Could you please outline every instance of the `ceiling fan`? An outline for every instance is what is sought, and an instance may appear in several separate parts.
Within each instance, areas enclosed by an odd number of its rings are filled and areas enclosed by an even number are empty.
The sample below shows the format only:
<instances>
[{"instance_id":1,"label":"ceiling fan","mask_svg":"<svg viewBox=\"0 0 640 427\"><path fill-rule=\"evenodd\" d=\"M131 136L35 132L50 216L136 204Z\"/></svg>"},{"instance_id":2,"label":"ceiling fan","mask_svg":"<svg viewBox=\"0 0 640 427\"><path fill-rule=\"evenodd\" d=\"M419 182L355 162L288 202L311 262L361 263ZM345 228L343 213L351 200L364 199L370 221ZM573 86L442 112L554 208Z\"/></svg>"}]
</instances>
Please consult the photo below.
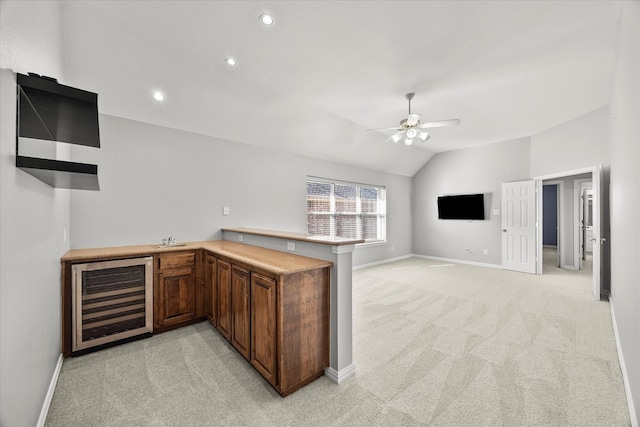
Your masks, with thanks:
<instances>
[{"instance_id":1,"label":"ceiling fan","mask_svg":"<svg viewBox=\"0 0 640 427\"><path fill-rule=\"evenodd\" d=\"M404 144L409 146L412 145L416 137L425 143L430 137L429 133L424 129L439 127L460 125L460 119L455 119L436 121L421 123L420 120L421 114L411 113L411 101L415 94L413 93L408 93L405 96L409 103L409 112L408 117L400 121L399 127L367 129L369 131L373 131L396 130L397 132L389 138L395 143L399 142L404 136Z\"/></svg>"}]
</instances>

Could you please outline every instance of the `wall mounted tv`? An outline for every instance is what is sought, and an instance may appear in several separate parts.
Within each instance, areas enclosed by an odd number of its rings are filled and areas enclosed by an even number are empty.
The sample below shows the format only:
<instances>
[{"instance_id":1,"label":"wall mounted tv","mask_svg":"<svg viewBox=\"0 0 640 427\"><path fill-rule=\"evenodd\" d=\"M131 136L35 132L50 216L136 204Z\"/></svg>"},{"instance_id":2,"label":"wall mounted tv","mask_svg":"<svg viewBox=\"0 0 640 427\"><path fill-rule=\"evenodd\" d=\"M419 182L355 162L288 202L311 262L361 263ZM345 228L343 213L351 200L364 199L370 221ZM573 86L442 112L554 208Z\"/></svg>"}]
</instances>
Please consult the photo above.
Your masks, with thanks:
<instances>
[{"instance_id":1,"label":"wall mounted tv","mask_svg":"<svg viewBox=\"0 0 640 427\"><path fill-rule=\"evenodd\" d=\"M438 210L438 219L451 220L485 220L484 207L484 194L470 194L468 195L439 196L437 200Z\"/></svg>"}]
</instances>

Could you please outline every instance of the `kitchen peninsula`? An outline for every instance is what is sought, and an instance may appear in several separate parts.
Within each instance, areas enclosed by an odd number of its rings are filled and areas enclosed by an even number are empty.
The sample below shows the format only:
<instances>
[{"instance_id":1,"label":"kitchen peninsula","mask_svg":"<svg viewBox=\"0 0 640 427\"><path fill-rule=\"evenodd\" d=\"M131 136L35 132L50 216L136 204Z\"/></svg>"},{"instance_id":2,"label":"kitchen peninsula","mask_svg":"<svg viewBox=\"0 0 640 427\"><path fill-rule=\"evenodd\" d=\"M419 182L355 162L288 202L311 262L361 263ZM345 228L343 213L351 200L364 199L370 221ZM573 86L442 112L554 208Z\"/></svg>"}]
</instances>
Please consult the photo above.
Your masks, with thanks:
<instances>
[{"instance_id":1,"label":"kitchen peninsula","mask_svg":"<svg viewBox=\"0 0 640 427\"><path fill-rule=\"evenodd\" d=\"M70 250L61 258L63 307L62 344L64 357L81 354L72 349L72 335L79 335L97 325L101 328L110 321L114 325L118 318L135 317L135 310L125 302L113 304L101 313L96 314L97 306L108 304L109 295L119 291L113 286L105 288L94 296L73 295L74 266L96 263L115 262L134 258L153 259L153 300L152 305L154 334L207 319L254 367L281 395L285 396L322 375L330 362L330 287L332 262L228 240L185 243L171 246L143 245L120 247ZM79 308L78 302L90 299L89 309ZM87 323L74 328L74 318L78 318ZM128 290L129 294L122 301L135 298L135 292ZM103 274L96 282L109 275Z\"/></svg>"},{"instance_id":2,"label":"kitchen peninsula","mask_svg":"<svg viewBox=\"0 0 640 427\"><path fill-rule=\"evenodd\" d=\"M247 228L222 228L222 239L235 242L242 241L248 244L287 252L292 243L297 254L330 261L334 264L331 273L331 313L330 324L331 330L330 365L325 371L326 376L336 383L340 384L355 374L355 366L353 362L352 313L352 256L356 245L364 242L364 240L334 239L316 239L307 237L306 234Z\"/></svg>"},{"instance_id":3,"label":"kitchen peninsula","mask_svg":"<svg viewBox=\"0 0 640 427\"><path fill-rule=\"evenodd\" d=\"M254 367L283 397L324 374L337 383L347 377L336 375L335 362L339 361L339 346L347 350L351 362L351 311L348 310L349 343L338 342L337 317L338 262L342 261L342 270L348 264L349 309L351 304L351 253L356 242L316 242L294 233L278 233L247 229L224 229L223 240L194 242L175 245L146 245L70 250L61 258L63 307L62 344L64 357L81 354L72 343L77 334L73 319L83 317L83 309L74 308L72 285L76 265L84 264L117 262L135 258L153 260L152 334L156 334L207 319ZM279 250L282 238L288 251ZM118 316L106 314L100 320ZM89 326L78 326L76 330L81 331ZM335 250L336 245L348 251ZM348 253L348 262L343 258Z\"/></svg>"}]
</instances>

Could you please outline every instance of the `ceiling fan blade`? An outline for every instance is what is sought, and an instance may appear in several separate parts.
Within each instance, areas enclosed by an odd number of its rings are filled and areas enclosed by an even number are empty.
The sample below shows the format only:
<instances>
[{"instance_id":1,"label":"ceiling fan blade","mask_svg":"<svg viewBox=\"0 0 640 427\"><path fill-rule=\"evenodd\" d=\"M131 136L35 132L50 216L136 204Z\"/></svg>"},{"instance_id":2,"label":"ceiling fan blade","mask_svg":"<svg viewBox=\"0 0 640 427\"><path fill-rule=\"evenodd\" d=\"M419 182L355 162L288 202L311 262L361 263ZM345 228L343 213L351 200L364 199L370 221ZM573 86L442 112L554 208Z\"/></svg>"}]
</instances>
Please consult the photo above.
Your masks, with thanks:
<instances>
[{"instance_id":1,"label":"ceiling fan blade","mask_svg":"<svg viewBox=\"0 0 640 427\"><path fill-rule=\"evenodd\" d=\"M460 120L458 119L449 119L451 120L446 120L427 122L421 124L418 126L422 129L423 129L448 126L454 126L460 124Z\"/></svg>"},{"instance_id":2,"label":"ceiling fan blade","mask_svg":"<svg viewBox=\"0 0 640 427\"><path fill-rule=\"evenodd\" d=\"M365 131L379 131L392 130L396 130L396 131L404 129L401 127L391 127L389 128L384 128L368 129Z\"/></svg>"}]
</instances>

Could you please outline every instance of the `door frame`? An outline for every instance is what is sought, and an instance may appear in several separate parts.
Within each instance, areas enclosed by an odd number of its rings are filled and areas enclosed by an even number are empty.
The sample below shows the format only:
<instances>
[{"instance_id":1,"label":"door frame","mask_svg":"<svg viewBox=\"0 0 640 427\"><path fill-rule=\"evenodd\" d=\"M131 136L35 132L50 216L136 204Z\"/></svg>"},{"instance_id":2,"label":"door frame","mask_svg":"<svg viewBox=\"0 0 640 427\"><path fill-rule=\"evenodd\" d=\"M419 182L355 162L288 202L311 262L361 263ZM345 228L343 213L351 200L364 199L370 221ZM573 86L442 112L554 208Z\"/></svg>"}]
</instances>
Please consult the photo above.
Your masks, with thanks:
<instances>
[{"instance_id":1,"label":"door frame","mask_svg":"<svg viewBox=\"0 0 640 427\"><path fill-rule=\"evenodd\" d=\"M547 180L568 177L582 174L591 173L594 193L593 201L594 223L594 243L599 245L603 238L602 233L603 218L600 214L602 207L602 173L603 167L601 165L538 176L532 178L536 181L537 195L537 205L536 209L537 221L539 225L541 224L542 216L542 181ZM601 285L601 274L600 274L602 262L601 255L602 250L593 249L593 270L592 277L594 298L600 300ZM538 226L536 244L537 248L536 252L537 258L536 274L542 274L542 227ZM599 226L596 232L596 222Z\"/></svg>"}]
</instances>

